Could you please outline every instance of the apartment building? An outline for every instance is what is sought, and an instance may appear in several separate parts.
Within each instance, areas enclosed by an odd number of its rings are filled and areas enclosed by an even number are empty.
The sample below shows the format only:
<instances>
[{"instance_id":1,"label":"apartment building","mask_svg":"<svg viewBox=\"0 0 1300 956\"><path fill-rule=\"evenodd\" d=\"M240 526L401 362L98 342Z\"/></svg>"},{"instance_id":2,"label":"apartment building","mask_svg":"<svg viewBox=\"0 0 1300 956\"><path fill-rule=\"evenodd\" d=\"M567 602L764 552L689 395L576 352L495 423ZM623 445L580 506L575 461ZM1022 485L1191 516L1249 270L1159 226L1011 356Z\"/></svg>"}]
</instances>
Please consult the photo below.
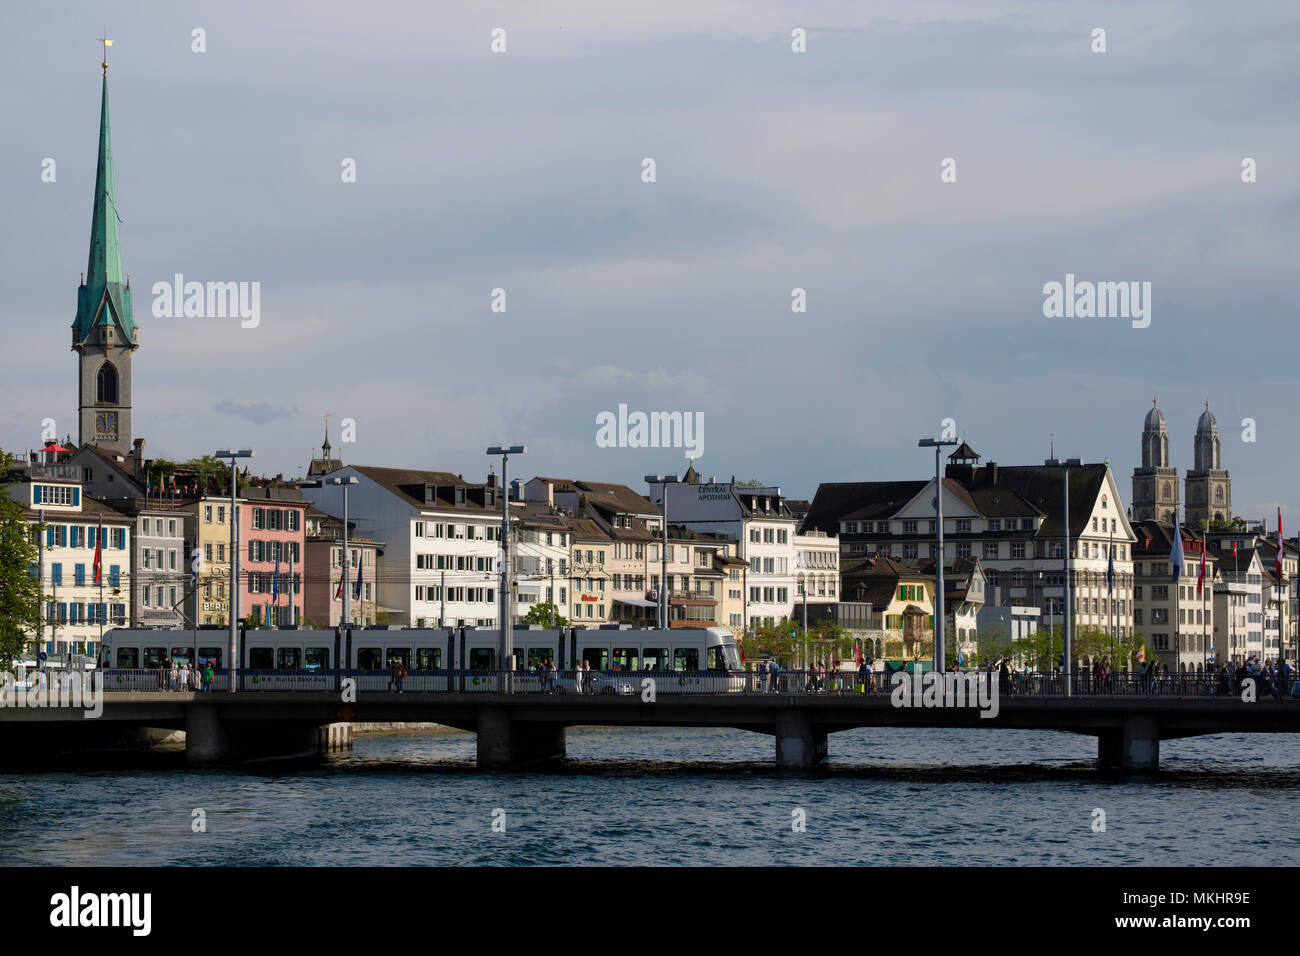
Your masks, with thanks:
<instances>
[{"instance_id":1,"label":"apartment building","mask_svg":"<svg viewBox=\"0 0 1300 956\"><path fill-rule=\"evenodd\" d=\"M473 483L454 473L349 464L330 473L331 478L357 478L357 485L327 485L303 488L305 500L336 519L343 516L343 495L347 493L349 515L356 518L365 535L384 542L384 574L377 577L377 600L393 624L435 626L498 626L500 615L499 591L501 498L494 476L486 483Z\"/></svg>"}]
</instances>

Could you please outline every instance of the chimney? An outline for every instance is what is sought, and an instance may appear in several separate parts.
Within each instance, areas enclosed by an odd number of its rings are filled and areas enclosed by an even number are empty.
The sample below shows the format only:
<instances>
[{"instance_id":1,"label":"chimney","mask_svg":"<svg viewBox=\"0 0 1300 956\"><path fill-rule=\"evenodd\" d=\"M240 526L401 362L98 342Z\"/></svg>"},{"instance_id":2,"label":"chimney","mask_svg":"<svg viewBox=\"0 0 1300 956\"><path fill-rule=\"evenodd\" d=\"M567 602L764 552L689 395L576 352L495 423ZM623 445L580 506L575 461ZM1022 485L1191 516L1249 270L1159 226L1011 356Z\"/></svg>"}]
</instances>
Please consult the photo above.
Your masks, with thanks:
<instances>
[{"instance_id":1,"label":"chimney","mask_svg":"<svg viewBox=\"0 0 1300 956\"><path fill-rule=\"evenodd\" d=\"M497 485L497 477L492 470L487 478L486 485L488 488L495 489Z\"/></svg>"},{"instance_id":2,"label":"chimney","mask_svg":"<svg viewBox=\"0 0 1300 956\"><path fill-rule=\"evenodd\" d=\"M133 442L133 455L134 475L137 481L143 481L145 464L144 461L144 449L145 441L141 438L136 438Z\"/></svg>"},{"instance_id":3,"label":"chimney","mask_svg":"<svg viewBox=\"0 0 1300 956\"><path fill-rule=\"evenodd\" d=\"M996 461L989 461L988 464L990 478L990 482L992 485L996 485L998 477L998 467Z\"/></svg>"}]
</instances>

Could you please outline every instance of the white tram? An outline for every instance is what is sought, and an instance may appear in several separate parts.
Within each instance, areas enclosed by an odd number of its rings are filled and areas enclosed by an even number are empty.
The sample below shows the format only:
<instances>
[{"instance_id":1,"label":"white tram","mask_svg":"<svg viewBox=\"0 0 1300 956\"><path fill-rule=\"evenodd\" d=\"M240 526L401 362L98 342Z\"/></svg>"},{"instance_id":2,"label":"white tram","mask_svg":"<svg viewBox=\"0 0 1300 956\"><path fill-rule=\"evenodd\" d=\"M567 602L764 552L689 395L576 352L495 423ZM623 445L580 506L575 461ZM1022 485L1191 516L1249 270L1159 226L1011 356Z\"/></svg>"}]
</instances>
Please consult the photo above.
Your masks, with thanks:
<instances>
[{"instance_id":1,"label":"white tram","mask_svg":"<svg viewBox=\"0 0 1300 956\"><path fill-rule=\"evenodd\" d=\"M404 691L493 691L499 687L499 631L492 628L423 629L371 627L339 632L332 629L240 629L238 638L243 690L327 690L337 686L337 660L358 680L358 690L387 690L394 666L405 670ZM725 628L642 629L619 626L549 629L533 626L514 629L513 679L515 691L640 693L645 679L652 680L657 693L711 693L744 690L740 659L733 635ZM229 657L229 632L223 629L175 630L117 628L105 631L100 660L106 671L135 672L160 669L165 659L180 664L210 664L221 674ZM541 666L545 660L554 664L557 676L553 686L543 684ZM591 677L578 682L574 661L588 665Z\"/></svg>"}]
</instances>

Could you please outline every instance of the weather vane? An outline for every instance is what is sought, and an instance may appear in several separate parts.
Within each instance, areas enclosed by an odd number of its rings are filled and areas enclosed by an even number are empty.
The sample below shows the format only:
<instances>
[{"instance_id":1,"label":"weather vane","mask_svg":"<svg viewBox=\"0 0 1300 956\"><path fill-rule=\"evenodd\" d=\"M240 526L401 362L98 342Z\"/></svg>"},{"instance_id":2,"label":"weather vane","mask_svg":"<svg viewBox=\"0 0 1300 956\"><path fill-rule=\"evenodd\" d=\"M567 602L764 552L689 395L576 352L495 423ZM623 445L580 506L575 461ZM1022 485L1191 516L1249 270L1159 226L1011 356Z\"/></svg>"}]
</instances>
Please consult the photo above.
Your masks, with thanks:
<instances>
[{"instance_id":1,"label":"weather vane","mask_svg":"<svg viewBox=\"0 0 1300 956\"><path fill-rule=\"evenodd\" d=\"M105 31L105 36L98 38L103 46L103 60L101 64L105 77L107 70L107 48L113 45L114 41L106 36L106 28Z\"/></svg>"}]
</instances>

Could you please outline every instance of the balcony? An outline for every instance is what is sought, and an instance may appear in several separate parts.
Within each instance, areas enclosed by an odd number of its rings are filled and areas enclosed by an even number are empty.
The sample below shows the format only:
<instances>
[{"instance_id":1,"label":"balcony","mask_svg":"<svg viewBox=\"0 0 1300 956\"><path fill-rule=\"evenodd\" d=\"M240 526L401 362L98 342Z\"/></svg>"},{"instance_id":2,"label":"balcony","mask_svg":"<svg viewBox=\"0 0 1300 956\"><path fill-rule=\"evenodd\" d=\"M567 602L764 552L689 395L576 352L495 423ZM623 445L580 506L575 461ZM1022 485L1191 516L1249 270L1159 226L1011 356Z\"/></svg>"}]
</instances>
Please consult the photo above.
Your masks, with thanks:
<instances>
[{"instance_id":1,"label":"balcony","mask_svg":"<svg viewBox=\"0 0 1300 956\"><path fill-rule=\"evenodd\" d=\"M695 590L684 591L680 590L670 590L668 593L670 603L696 601L717 603L717 595L708 592Z\"/></svg>"}]
</instances>

